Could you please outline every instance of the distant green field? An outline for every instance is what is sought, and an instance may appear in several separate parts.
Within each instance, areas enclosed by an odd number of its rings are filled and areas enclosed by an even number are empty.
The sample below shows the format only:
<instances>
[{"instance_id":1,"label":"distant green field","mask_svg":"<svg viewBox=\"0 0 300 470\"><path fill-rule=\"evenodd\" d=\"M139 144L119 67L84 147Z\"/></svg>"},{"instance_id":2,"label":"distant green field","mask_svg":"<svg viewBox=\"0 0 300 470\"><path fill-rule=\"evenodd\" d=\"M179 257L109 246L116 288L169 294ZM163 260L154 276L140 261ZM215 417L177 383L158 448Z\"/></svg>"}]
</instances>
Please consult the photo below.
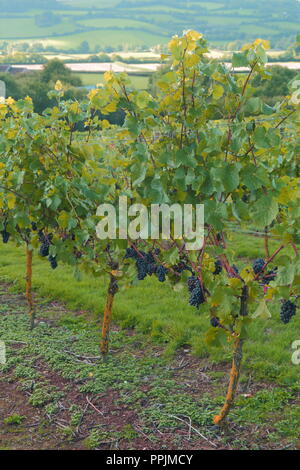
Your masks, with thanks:
<instances>
[{"instance_id":1,"label":"distant green field","mask_svg":"<svg viewBox=\"0 0 300 470\"><path fill-rule=\"evenodd\" d=\"M148 31L160 34L161 31L159 27L146 22L142 22L137 20L125 19L108 18L104 18L99 21L99 19L95 19L83 20L80 23L88 27L100 28L99 27L100 24L102 29L109 28L114 28L131 29L135 29L139 30L143 28Z\"/></svg>"},{"instance_id":2,"label":"distant green field","mask_svg":"<svg viewBox=\"0 0 300 470\"><path fill-rule=\"evenodd\" d=\"M75 34L70 35L60 38L63 42L61 45L61 51L77 47L84 41L88 41L91 49L98 45L102 48L113 47L122 50L131 50L141 45L141 44L150 47L156 41L162 43L166 42L166 38L153 33L144 32L143 30L126 31L111 29L106 29L102 30L99 30Z\"/></svg>"},{"instance_id":3,"label":"distant green field","mask_svg":"<svg viewBox=\"0 0 300 470\"><path fill-rule=\"evenodd\" d=\"M209 10L213 10L223 8L226 6L226 1L225 4L223 3L207 2L203 2L202 1L198 2L188 2L191 7L199 5L201 7L203 7Z\"/></svg>"},{"instance_id":4,"label":"distant green field","mask_svg":"<svg viewBox=\"0 0 300 470\"><path fill-rule=\"evenodd\" d=\"M80 52L80 46L83 41L88 42L89 51L113 49L117 51L147 49L157 45L166 44L172 35L181 34L184 29L195 29L201 31L208 39L212 45L225 45L229 42L239 40L246 43L258 36L271 40L272 46L283 49L294 42L296 33L300 31L300 2L296 0L271 0L263 2L259 0L248 0L247 4L241 6L240 0L220 0L204 1L172 0L113 0L66 0L59 3L59 9L53 9L50 13L45 10L26 10L22 13L11 13L0 12L0 39L15 41L28 40L50 45L61 51L71 50ZM54 15L57 24L49 22L53 26L41 27L37 15Z\"/></svg>"},{"instance_id":5,"label":"distant green field","mask_svg":"<svg viewBox=\"0 0 300 470\"><path fill-rule=\"evenodd\" d=\"M81 78L82 81L85 86L94 86L99 83L103 83L104 81L104 74L100 73L76 73L75 75ZM140 76L130 75L130 79L134 86L138 89L147 89L148 87L149 76Z\"/></svg>"},{"instance_id":6,"label":"distant green field","mask_svg":"<svg viewBox=\"0 0 300 470\"><path fill-rule=\"evenodd\" d=\"M71 5L75 7L84 8L90 8L95 6L95 5L99 8L108 6L107 5L107 0L66 0L64 3L67 5ZM120 3L120 0L110 0L109 3L110 7L114 7Z\"/></svg>"},{"instance_id":7,"label":"distant green field","mask_svg":"<svg viewBox=\"0 0 300 470\"><path fill-rule=\"evenodd\" d=\"M21 39L40 37L52 37L55 33L55 35L59 35L75 31L76 29L72 23L66 20L64 20L59 24L45 28L38 27L35 22L33 17L29 18L8 18L2 19L0 15L0 39L11 39L15 38L18 39L23 38Z\"/></svg>"}]
</instances>

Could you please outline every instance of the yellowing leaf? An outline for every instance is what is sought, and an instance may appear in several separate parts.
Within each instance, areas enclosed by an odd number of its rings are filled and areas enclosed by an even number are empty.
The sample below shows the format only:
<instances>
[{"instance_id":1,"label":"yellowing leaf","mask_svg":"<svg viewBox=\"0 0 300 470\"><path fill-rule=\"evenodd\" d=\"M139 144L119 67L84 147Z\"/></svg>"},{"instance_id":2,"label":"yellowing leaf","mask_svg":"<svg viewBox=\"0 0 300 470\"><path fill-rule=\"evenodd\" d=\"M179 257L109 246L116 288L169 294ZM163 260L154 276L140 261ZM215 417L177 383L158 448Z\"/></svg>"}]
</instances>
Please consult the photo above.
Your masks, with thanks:
<instances>
[{"instance_id":1,"label":"yellowing leaf","mask_svg":"<svg viewBox=\"0 0 300 470\"><path fill-rule=\"evenodd\" d=\"M14 104L15 102L15 101L12 97L8 97L6 100L6 104L10 106Z\"/></svg>"},{"instance_id":2,"label":"yellowing leaf","mask_svg":"<svg viewBox=\"0 0 300 470\"><path fill-rule=\"evenodd\" d=\"M242 280L243 278L246 283L247 283L253 280L254 275L252 270L245 268L244 268L241 273Z\"/></svg>"},{"instance_id":3,"label":"yellowing leaf","mask_svg":"<svg viewBox=\"0 0 300 470\"><path fill-rule=\"evenodd\" d=\"M121 277L123 274L124 273L120 270L112 270L111 273L112 276L117 277Z\"/></svg>"},{"instance_id":4,"label":"yellowing leaf","mask_svg":"<svg viewBox=\"0 0 300 470\"><path fill-rule=\"evenodd\" d=\"M107 106L105 106L102 111L105 114L111 113L116 111L117 107L116 108L116 103L114 102L109 103Z\"/></svg>"},{"instance_id":5,"label":"yellowing leaf","mask_svg":"<svg viewBox=\"0 0 300 470\"><path fill-rule=\"evenodd\" d=\"M55 89L57 91L61 91L63 88L62 84L60 80L57 80L55 84L54 90Z\"/></svg>"},{"instance_id":6,"label":"yellowing leaf","mask_svg":"<svg viewBox=\"0 0 300 470\"><path fill-rule=\"evenodd\" d=\"M70 111L74 113L75 114L79 114L80 110L80 106L79 106L78 102L73 102L75 103L72 103L70 107Z\"/></svg>"},{"instance_id":7,"label":"yellowing leaf","mask_svg":"<svg viewBox=\"0 0 300 470\"><path fill-rule=\"evenodd\" d=\"M233 288L237 288L242 286L242 282L241 279L235 278L230 278L228 281L229 286Z\"/></svg>"},{"instance_id":8,"label":"yellowing leaf","mask_svg":"<svg viewBox=\"0 0 300 470\"><path fill-rule=\"evenodd\" d=\"M9 139L13 139L15 138L17 134L17 130L15 129L9 129L7 133L7 138Z\"/></svg>"},{"instance_id":9,"label":"yellowing leaf","mask_svg":"<svg viewBox=\"0 0 300 470\"><path fill-rule=\"evenodd\" d=\"M58 219L59 225L61 228L65 228L64 229L68 227L69 218L69 214L67 212L63 211L62 211Z\"/></svg>"},{"instance_id":10,"label":"yellowing leaf","mask_svg":"<svg viewBox=\"0 0 300 470\"><path fill-rule=\"evenodd\" d=\"M242 47L242 49L240 50L244 51L249 50L252 46L252 44L250 43L246 44Z\"/></svg>"},{"instance_id":11,"label":"yellowing leaf","mask_svg":"<svg viewBox=\"0 0 300 470\"><path fill-rule=\"evenodd\" d=\"M224 89L221 85L217 84L215 86L214 84L213 91L213 98L217 100L221 98L222 97L224 93Z\"/></svg>"},{"instance_id":12,"label":"yellowing leaf","mask_svg":"<svg viewBox=\"0 0 300 470\"><path fill-rule=\"evenodd\" d=\"M117 158L116 163L118 166L127 167L130 163L130 162L124 159L125 160L118 159Z\"/></svg>"},{"instance_id":13,"label":"yellowing leaf","mask_svg":"<svg viewBox=\"0 0 300 470\"><path fill-rule=\"evenodd\" d=\"M267 291L265 298L267 300L272 300L275 292L277 291L273 288L268 288Z\"/></svg>"},{"instance_id":14,"label":"yellowing leaf","mask_svg":"<svg viewBox=\"0 0 300 470\"><path fill-rule=\"evenodd\" d=\"M146 108L148 104L151 100L151 95L145 91L141 91L136 97L136 102L139 107L143 109L144 108Z\"/></svg>"},{"instance_id":15,"label":"yellowing leaf","mask_svg":"<svg viewBox=\"0 0 300 470\"><path fill-rule=\"evenodd\" d=\"M202 38L203 36L202 34L194 30L191 30L186 33L187 40L188 39L194 41L196 41Z\"/></svg>"},{"instance_id":16,"label":"yellowing leaf","mask_svg":"<svg viewBox=\"0 0 300 470\"><path fill-rule=\"evenodd\" d=\"M97 89L93 89L89 92L88 97L91 101L96 95L97 95L98 91Z\"/></svg>"},{"instance_id":17,"label":"yellowing leaf","mask_svg":"<svg viewBox=\"0 0 300 470\"><path fill-rule=\"evenodd\" d=\"M264 47L264 49L270 49L270 41L268 40L266 40L258 38L258 39L255 40L253 44L256 46L260 45Z\"/></svg>"},{"instance_id":18,"label":"yellowing leaf","mask_svg":"<svg viewBox=\"0 0 300 470\"><path fill-rule=\"evenodd\" d=\"M178 44L179 42L179 38L176 36L174 36L168 44L168 48L171 50L175 48Z\"/></svg>"},{"instance_id":19,"label":"yellowing leaf","mask_svg":"<svg viewBox=\"0 0 300 470\"><path fill-rule=\"evenodd\" d=\"M266 319L271 318L271 314L267 306L266 301L264 298L259 304L259 305L256 311L253 313L252 318L259 318Z\"/></svg>"},{"instance_id":20,"label":"yellowing leaf","mask_svg":"<svg viewBox=\"0 0 300 470\"><path fill-rule=\"evenodd\" d=\"M105 129L110 127L110 125L109 121L104 119L105 120L101 120L101 126L104 130Z\"/></svg>"},{"instance_id":21,"label":"yellowing leaf","mask_svg":"<svg viewBox=\"0 0 300 470\"><path fill-rule=\"evenodd\" d=\"M191 54L186 57L186 61L185 62L188 67L191 67L199 63L200 59L200 57L199 56L195 54Z\"/></svg>"},{"instance_id":22,"label":"yellowing leaf","mask_svg":"<svg viewBox=\"0 0 300 470\"><path fill-rule=\"evenodd\" d=\"M106 82L110 82L113 78L113 73L110 71L108 71L104 73L104 81Z\"/></svg>"},{"instance_id":23,"label":"yellowing leaf","mask_svg":"<svg viewBox=\"0 0 300 470\"><path fill-rule=\"evenodd\" d=\"M8 207L9 209L13 209L15 207L16 197L13 193L10 193L7 198Z\"/></svg>"}]
</instances>

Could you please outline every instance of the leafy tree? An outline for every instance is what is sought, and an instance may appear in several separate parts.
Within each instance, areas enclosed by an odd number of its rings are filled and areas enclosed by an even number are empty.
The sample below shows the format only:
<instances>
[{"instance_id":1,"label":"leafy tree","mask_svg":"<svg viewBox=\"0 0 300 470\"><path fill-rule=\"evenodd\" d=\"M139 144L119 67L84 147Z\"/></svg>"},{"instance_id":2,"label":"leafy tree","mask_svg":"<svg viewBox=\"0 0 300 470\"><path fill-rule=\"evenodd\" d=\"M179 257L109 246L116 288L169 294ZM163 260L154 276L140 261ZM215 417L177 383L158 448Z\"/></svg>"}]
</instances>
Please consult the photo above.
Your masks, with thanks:
<instances>
[{"instance_id":1,"label":"leafy tree","mask_svg":"<svg viewBox=\"0 0 300 470\"><path fill-rule=\"evenodd\" d=\"M55 15L52 11L47 11L35 16L35 24L40 27L49 27L60 23L61 19L59 15Z\"/></svg>"},{"instance_id":2,"label":"leafy tree","mask_svg":"<svg viewBox=\"0 0 300 470\"><path fill-rule=\"evenodd\" d=\"M45 109L54 105L55 101L48 96L49 92L53 89L56 82L58 80L65 84L67 89L65 93L66 99L73 99L82 100L86 98L86 91L77 87L83 86L80 78L74 75L61 61L54 59L46 64L42 72L29 72L12 75L8 73L0 75L2 80L6 83L6 95L16 100L25 98L26 96L30 96L33 102L35 111L41 114Z\"/></svg>"},{"instance_id":3,"label":"leafy tree","mask_svg":"<svg viewBox=\"0 0 300 470\"><path fill-rule=\"evenodd\" d=\"M23 98L23 91L21 86L18 80L16 80L15 76L12 75L8 73L0 73L0 80L4 82L6 86L6 95L12 97L16 100Z\"/></svg>"},{"instance_id":4,"label":"leafy tree","mask_svg":"<svg viewBox=\"0 0 300 470\"><path fill-rule=\"evenodd\" d=\"M80 78L72 74L71 70L67 68L63 62L56 58L51 60L45 65L41 74L41 81L48 83L55 84L57 80L59 80L66 84L74 86L81 86L82 82Z\"/></svg>"},{"instance_id":5,"label":"leafy tree","mask_svg":"<svg viewBox=\"0 0 300 470\"><path fill-rule=\"evenodd\" d=\"M270 77L266 78L258 77L257 76L253 82L253 85L256 89L254 95L255 96L267 98L265 100L268 104L273 105L278 101L283 100L281 99L289 94L289 89L288 85L291 80L297 75L297 72L284 67L278 66L272 66Z\"/></svg>"},{"instance_id":6,"label":"leafy tree","mask_svg":"<svg viewBox=\"0 0 300 470\"><path fill-rule=\"evenodd\" d=\"M78 52L83 53L89 53L90 51L90 47L88 41L82 41L79 46L78 51Z\"/></svg>"}]
</instances>

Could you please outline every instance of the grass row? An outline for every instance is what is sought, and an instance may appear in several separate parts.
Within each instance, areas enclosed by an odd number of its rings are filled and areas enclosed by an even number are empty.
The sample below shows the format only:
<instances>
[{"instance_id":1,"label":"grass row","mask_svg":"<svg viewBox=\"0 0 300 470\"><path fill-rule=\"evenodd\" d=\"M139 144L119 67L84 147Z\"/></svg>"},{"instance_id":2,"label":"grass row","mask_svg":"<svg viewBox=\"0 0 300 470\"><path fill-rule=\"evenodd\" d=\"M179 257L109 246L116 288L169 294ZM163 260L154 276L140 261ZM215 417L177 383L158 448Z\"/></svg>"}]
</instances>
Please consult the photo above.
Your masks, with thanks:
<instances>
[{"instance_id":1,"label":"grass row","mask_svg":"<svg viewBox=\"0 0 300 470\"><path fill-rule=\"evenodd\" d=\"M27 393L29 404L38 409L40 418L36 432L44 436L43 424L63 417L65 426L59 441L75 442L79 439L77 427L80 422L85 428L85 420L93 410L85 410L84 394L89 394L92 400L100 397L101 409L105 409L106 400L113 390L119 414L129 409L138 417L139 427L153 444L158 443L164 448L164 432L173 434L173 444L184 449L184 439L189 429L177 420L176 416L189 417L194 426L203 430L205 436L223 446L229 443L233 448L252 449L297 447L299 415L300 409L297 405L292 387L258 387L250 400L241 394L231 415L230 429L220 433L212 424L212 418L223 402L224 386L223 365L205 369L205 382L201 382L201 371L191 368L177 369L176 362L157 354L158 349L145 335L137 333L133 335L123 331L113 331L111 340L113 352L105 362L89 363L75 359L82 356L98 356L98 326L91 318L88 324L82 316L74 316L58 304L53 305L43 301L40 305L43 321L30 333L25 303L19 295L8 294L0 283L0 293L2 300L0 307L0 337L5 339L7 346L7 363L0 367L2 375L1 382L18 382L18 388ZM117 429L112 413L108 428L94 421L93 430L83 443L86 448L98 448L102 442L110 442L113 437L132 441L138 436L133 425L128 422ZM15 443L22 445L19 439L24 419L23 439L26 438L26 426L31 417L22 415L4 415L4 426L0 426L0 450L3 445L8 449L14 448ZM53 371L68 381L67 387L62 381L50 381L43 362ZM245 372L241 378L241 387L249 386L249 378ZM19 348L13 347L15 341L22 341L25 347ZM192 442L199 439L199 435L191 433ZM70 396L69 391L75 389L79 392ZM18 435L12 433L15 429Z\"/></svg>"},{"instance_id":2,"label":"grass row","mask_svg":"<svg viewBox=\"0 0 300 470\"><path fill-rule=\"evenodd\" d=\"M169 285L160 283L156 280L151 278L121 291L116 297L114 308L114 320L123 327L134 327L139 331L150 335L154 341L165 344L166 353L172 354L179 346L190 345L194 353L203 358L207 357L214 362L231 361L231 347L216 348L207 346L204 336L209 326L209 315L197 311L188 305L188 296L186 291L175 292ZM271 320L257 320L250 326L250 336L245 345L244 366L252 370L257 378L293 386L299 385L299 367L291 362L292 351L291 346L294 341L299 339L300 319L298 314L288 325L283 325L279 319L279 305L274 308ZM106 279L95 279L83 274L81 281L76 281L70 267L60 266L54 271L50 270L49 263L35 256L33 268L33 285L40 295L50 299L62 299L70 309L83 309L93 313L95 319L101 319L105 301L107 283ZM24 279L25 259L24 250L11 244L0 245L0 277L5 280L14 281L16 289L24 289ZM233 242L240 253L236 263L241 268L245 262L245 258L250 259L264 255L262 239L233 234Z\"/></svg>"}]
</instances>

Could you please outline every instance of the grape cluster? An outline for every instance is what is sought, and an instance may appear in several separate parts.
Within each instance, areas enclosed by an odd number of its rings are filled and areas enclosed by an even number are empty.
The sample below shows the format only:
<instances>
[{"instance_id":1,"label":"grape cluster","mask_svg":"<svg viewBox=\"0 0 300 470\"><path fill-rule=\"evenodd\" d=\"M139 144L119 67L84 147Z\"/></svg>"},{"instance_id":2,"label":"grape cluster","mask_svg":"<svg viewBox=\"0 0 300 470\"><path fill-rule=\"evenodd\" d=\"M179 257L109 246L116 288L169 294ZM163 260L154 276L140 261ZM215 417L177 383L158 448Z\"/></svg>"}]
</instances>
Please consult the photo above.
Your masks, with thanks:
<instances>
[{"instance_id":1,"label":"grape cluster","mask_svg":"<svg viewBox=\"0 0 300 470\"><path fill-rule=\"evenodd\" d=\"M218 317L212 317L210 321L212 327L216 328L216 327L220 326L220 321Z\"/></svg>"},{"instance_id":2,"label":"grape cluster","mask_svg":"<svg viewBox=\"0 0 300 470\"><path fill-rule=\"evenodd\" d=\"M265 264L265 263L264 259L260 258L257 258L253 263L253 270L255 274L259 274L262 271Z\"/></svg>"},{"instance_id":3,"label":"grape cluster","mask_svg":"<svg viewBox=\"0 0 300 470\"><path fill-rule=\"evenodd\" d=\"M192 272L192 269L183 261L181 261L177 264L173 266L172 265L172 269L177 273L180 274L184 271L187 270L191 272Z\"/></svg>"},{"instance_id":4,"label":"grape cluster","mask_svg":"<svg viewBox=\"0 0 300 470\"><path fill-rule=\"evenodd\" d=\"M6 231L6 230L5 228L2 232L1 230L2 239L4 244L8 243L10 237L10 233Z\"/></svg>"},{"instance_id":5,"label":"grape cluster","mask_svg":"<svg viewBox=\"0 0 300 470\"><path fill-rule=\"evenodd\" d=\"M39 231L39 240L41 243L40 249L39 252L40 256L44 257L48 257L49 255L49 249L53 236L54 235L50 234L47 236L41 231Z\"/></svg>"},{"instance_id":6,"label":"grape cluster","mask_svg":"<svg viewBox=\"0 0 300 470\"><path fill-rule=\"evenodd\" d=\"M55 256L50 255L48 258L49 261L52 269L55 270L57 268L58 264Z\"/></svg>"},{"instance_id":7,"label":"grape cluster","mask_svg":"<svg viewBox=\"0 0 300 470\"><path fill-rule=\"evenodd\" d=\"M38 228L36 223L34 222L32 222L31 225L33 231L37 231Z\"/></svg>"},{"instance_id":8,"label":"grape cluster","mask_svg":"<svg viewBox=\"0 0 300 470\"><path fill-rule=\"evenodd\" d=\"M125 258L125 259L129 259L131 258L136 259L137 252L136 251L133 247L130 247L126 249Z\"/></svg>"},{"instance_id":9,"label":"grape cluster","mask_svg":"<svg viewBox=\"0 0 300 470\"><path fill-rule=\"evenodd\" d=\"M239 270L237 266L234 264L233 263L232 268L235 272L237 274L239 274Z\"/></svg>"},{"instance_id":10,"label":"grape cluster","mask_svg":"<svg viewBox=\"0 0 300 470\"><path fill-rule=\"evenodd\" d=\"M141 258L136 259L136 263L137 273L138 280L144 280L148 273L148 266L145 259L141 257Z\"/></svg>"},{"instance_id":11,"label":"grape cluster","mask_svg":"<svg viewBox=\"0 0 300 470\"><path fill-rule=\"evenodd\" d=\"M190 295L190 297L189 302L191 306L196 306L194 307L199 308L199 306L205 302L205 299L203 291L200 282L198 278L194 276L190 276L192 277L189 277L187 282Z\"/></svg>"},{"instance_id":12,"label":"grape cluster","mask_svg":"<svg viewBox=\"0 0 300 470\"><path fill-rule=\"evenodd\" d=\"M157 249L152 253L151 251L147 253L143 251L138 251L131 247L126 249L125 259L130 259L130 258L134 259L136 263L137 273L138 280L144 280L147 275L151 276L155 274L160 282L164 282L166 279L166 274L168 273L168 269L161 265L157 265L154 255L158 255L160 251Z\"/></svg>"},{"instance_id":13,"label":"grape cluster","mask_svg":"<svg viewBox=\"0 0 300 470\"><path fill-rule=\"evenodd\" d=\"M242 197L242 201L245 203L248 203L250 198L250 195L246 193L244 193Z\"/></svg>"},{"instance_id":14,"label":"grape cluster","mask_svg":"<svg viewBox=\"0 0 300 470\"><path fill-rule=\"evenodd\" d=\"M229 275L231 278L235 278L238 277L239 273L239 269L238 268L234 263L231 267L232 271L229 274Z\"/></svg>"},{"instance_id":15,"label":"grape cluster","mask_svg":"<svg viewBox=\"0 0 300 470\"><path fill-rule=\"evenodd\" d=\"M73 252L75 256L76 259L80 259L83 255L83 253L75 248L74 248Z\"/></svg>"},{"instance_id":16,"label":"grape cluster","mask_svg":"<svg viewBox=\"0 0 300 470\"><path fill-rule=\"evenodd\" d=\"M268 271L266 275L262 278L262 281L261 281L263 285L267 285L276 278L277 274L277 272L278 268L276 267L272 270Z\"/></svg>"},{"instance_id":17,"label":"grape cluster","mask_svg":"<svg viewBox=\"0 0 300 470\"><path fill-rule=\"evenodd\" d=\"M220 260L216 260L215 263L215 270L213 274L215 275L219 275L222 271L222 264Z\"/></svg>"},{"instance_id":18,"label":"grape cluster","mask_svg":"<svg viewBox=\"0 0 300 470\"><path fill-rule=\"evenodd\" d=\"M284 301L281 308L280 315L281 321L286 324L287 324L296 313L296 308L297 308L295 304L289 300L285 301Z\"/></svg>"},{"instance_id":19,"label":"grape cluster","mask_svg":"<svg viewBox=\"0 0 300 470\"><path fill-rule=\"evenodd\" d=\"M168 273L168 269L161 265L159 265L156 270L156 273L157 277L160 282L165 282L166 278L166 274Z\"/></svg>"}]
</instances>

